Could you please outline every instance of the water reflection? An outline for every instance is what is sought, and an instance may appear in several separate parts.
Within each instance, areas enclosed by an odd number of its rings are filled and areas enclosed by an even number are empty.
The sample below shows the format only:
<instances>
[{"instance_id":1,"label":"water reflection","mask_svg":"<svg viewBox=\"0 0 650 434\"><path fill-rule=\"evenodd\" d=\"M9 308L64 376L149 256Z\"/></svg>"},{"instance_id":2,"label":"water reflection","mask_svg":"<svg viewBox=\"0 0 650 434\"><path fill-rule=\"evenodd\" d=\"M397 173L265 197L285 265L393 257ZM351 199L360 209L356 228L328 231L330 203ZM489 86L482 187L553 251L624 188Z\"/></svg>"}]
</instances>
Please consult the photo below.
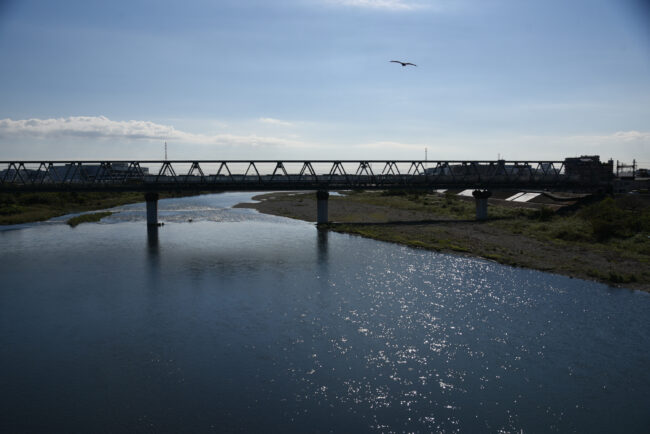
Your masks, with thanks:
<instances>
[{"instance_id":1,"label":"water reflection","mask_svg":"<svg viewBox=\"0 0 650 434\"><path fill-rule=\"evenodd\" d=\"M156 225L147 225L147 250L146 261L149 279L149 286L156 289L159 285L160 273L160 256L159 233L159 227Z\"/></svg>"},{"instance_id":2,"label":"water reflection","mask_svg":"<svg viewBox=\"0 0 650 434\"><path fill-rule=\"evenodd\" d=\"M147 225L147 238L148 252L150 256L157 256L159 252L159 229L157 225Z\"/></svg>"},{"instance_id":3,"label":"water reflection","mask_svg":"<svg viewBox=\"0 0 650 434\"><path fill-rule=\"evenodd\" d=\"M318 262L320 263L327 262L328 258L328 245L329 231L326 229L317 228L318 253Z\"/></svg>"}]
</instances>

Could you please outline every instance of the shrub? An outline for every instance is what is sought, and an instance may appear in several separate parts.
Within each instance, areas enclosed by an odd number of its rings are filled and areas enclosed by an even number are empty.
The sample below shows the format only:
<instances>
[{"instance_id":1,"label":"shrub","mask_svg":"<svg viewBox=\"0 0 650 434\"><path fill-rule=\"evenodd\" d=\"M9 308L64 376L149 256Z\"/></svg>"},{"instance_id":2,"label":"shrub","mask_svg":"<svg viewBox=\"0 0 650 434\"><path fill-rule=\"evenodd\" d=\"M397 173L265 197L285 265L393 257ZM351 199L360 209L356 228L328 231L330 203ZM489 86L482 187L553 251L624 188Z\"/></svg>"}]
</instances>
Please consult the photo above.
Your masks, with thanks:
<instances>
[{"instance_id":1,"label":"shrub","mask_svg":"<svg viewBox=\"0 0 650 434\"><path fill-rule=\"evenodd\" d=\"M0 206L7 205L15 204L16 203L16 199L14 195L3 193L5 194L0 194Z\"/></svg>"},{"instance_id":2,"label":"shrub","mask_svg":"<svg viewBox=\"0 0 650 434\"><path fill-rule=\"evenodd\" d=\"M554 231L553 237L559 239L566 241L588 241L591 237L589 233L586 233L578 228L565 227L561 227Z\"/></svg>"},{"instance_id":3,"label":"shrub","mask_svg":"<svg viewBox=\"0 0 650 434\"><path fill-rule=\"evenodd\" d=\"M597 240L602 241L615 237L622 238L630 237L640 232L646 231L650 231L650 210L646 207L640 207L637 203L633 203L627 200L617 201L611 198L607 198L599 202L591 205L580 211L579 216L591 224L593 235Z\"/></svg>"},{"instance_id":4,"label":"shrub","mask_svg":"<svg viewBox=\"0 0 650 434\"><path fill-rule=\"evenodd\" d=\"M612 271L610 271L608 277L607 275L607 280L614 283L625 283L636 282L637 280L636 276L633 274L623 274Z\"/></svg>"},{"instance_id":5,"label":"shrub","mask_svg":"<svg viewBox=\"0 0 650 434\"><path fill-rule=\"evenodd\" d=\"M541 221L550 221L553 217L555 215L555 211L551 208L546 206L543 206L543 207L534 211L529 214L529 218Z\"/></svg>"},{"instance_id":6,"label":"shrub","mask_svg":"<svg viewBox=\"0 0 650 434\"><path fill-rule=\"evenodd\" d=\"M458 200L457 196L449 191L446 191L444 195L445 197L445 201L447 205L450 205L458 201Z\"/></svg>"},{"instance_id":7,"label":"shrub","mask_svg":"<svg viewBox=\"0 0 650 434\"><path fill-rule=\"evenodd\" d=\"M14 204L11 204L0 207L0 215L12 215L21 213L23 210L21 207Z\"/></svg>"},{"instance_id":8,"label":"shrub","mask_svg":"<svg viewBox=\"0 0 650 434\"><path fill-rule=\"evenodd\" d=\"M399 189L388 189L390 190L385 190L381 192L381 196L405 196L411 193L407 190Z\"/></svg>"},{"instance_id":9,"label":"shrub","mask_svg":"<svg viewBox=\"0 0 650 434\"><path fill-rule=\"evenodd\" d=\"M56 203L57 201L53 193L28 193L26 194L22 194L17 196L18 202L23 205L50 205Z\"/></svg>"}]
</instances>

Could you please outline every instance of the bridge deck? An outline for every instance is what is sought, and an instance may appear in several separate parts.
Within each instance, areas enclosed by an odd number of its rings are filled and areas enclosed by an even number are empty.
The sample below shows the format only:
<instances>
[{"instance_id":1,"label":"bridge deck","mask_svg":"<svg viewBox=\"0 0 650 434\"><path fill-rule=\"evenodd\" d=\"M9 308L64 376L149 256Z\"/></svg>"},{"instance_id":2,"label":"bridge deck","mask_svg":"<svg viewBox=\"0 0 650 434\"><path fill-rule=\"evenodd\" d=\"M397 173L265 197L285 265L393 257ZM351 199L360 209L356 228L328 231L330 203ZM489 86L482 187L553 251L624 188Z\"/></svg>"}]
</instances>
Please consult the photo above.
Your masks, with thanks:
<instances>
[{"instance_id":1,"label":"bridge deck","mask_svg":"<svg viewBox=\"0 0 650 434\"><path fill-rule=\"evenodd\" d=\"M283 160L268 160L256 161L244 160L104 161L0 161L0 191L132 191L197 190L229 191L244 190L312 190L419 188L426 189L451 188L506 188L576 190L586 191L602 188L611 180L600 178L597 173L570 173L562 161L462 161L368 160Z\"/></svg>"}]
</instances>

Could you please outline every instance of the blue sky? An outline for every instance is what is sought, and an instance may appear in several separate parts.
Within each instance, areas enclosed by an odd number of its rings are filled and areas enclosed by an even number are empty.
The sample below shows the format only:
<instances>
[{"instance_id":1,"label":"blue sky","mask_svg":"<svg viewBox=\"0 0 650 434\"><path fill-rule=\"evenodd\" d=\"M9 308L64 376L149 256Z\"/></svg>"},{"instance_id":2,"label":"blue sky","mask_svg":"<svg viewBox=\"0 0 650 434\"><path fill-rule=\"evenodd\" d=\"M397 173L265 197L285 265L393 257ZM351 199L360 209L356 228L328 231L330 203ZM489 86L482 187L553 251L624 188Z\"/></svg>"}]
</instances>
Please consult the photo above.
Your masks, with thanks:
<instances>
[{"instance_id":1,"label":"blue sky","mask_svg":"<svg viewBox=\"0 0 650 434\"><path fill-rule=\"evenodd\" d=\"M556 159L589 153L626 161L635 158L650 167L650 7L642 0L523 1L519 0L244 0L167 2L163 0L63 1L0 1L0 159L27 158L162 158L163 141L169 142L169 158L234 159L321 159L423 158L425 146L431 159L494 159L499 155L511 159ZM400 67L392 58L416 63L418 67Z\"/></svg>"}]
</instances>

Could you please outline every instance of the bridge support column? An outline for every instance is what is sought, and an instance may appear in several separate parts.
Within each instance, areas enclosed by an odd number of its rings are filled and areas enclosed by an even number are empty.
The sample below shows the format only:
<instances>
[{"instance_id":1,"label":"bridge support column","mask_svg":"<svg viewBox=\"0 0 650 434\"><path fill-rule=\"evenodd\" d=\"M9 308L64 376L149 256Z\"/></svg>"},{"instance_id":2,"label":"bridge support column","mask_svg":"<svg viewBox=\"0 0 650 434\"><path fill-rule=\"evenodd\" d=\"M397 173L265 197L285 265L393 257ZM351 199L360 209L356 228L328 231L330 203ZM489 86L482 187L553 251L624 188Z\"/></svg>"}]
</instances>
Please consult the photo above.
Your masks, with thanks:
<instances>
[{"instance_id":1,"label":"bridge support column","mask_svg":"<svg viewBox=\"0 0 650 434\"><path fill-rule=\"evenodd\" d=\"M474 196L476 204L476 219L480 221L488 219L488 198L492 195L491 191L487 190L482 190L478 189L473 191L472 195Z\"/></svg>"},{"instance_id":2,"label":"bridge support column","mask_svg":"<svg viewBox=\"0 0 650 434\"><path fill-rule=\"evenodd\" d=\"M328 201L329 193L324 190L318 190L317 193L317 224L326 224L328 221Z\"/></svg>"},{"instance_id":3,"label":"bridge support column","mask_svg":"<svg viewBox=\"0 0 650 434\"><path fill-rule=\"evenodd\" d=\"M145 193L146 208L147 218L147 226L157 226L158 222L157 217L158 219L157 210L157 202L159 197L158 193L154 192Z\"/></svg>"}]
</instances>

